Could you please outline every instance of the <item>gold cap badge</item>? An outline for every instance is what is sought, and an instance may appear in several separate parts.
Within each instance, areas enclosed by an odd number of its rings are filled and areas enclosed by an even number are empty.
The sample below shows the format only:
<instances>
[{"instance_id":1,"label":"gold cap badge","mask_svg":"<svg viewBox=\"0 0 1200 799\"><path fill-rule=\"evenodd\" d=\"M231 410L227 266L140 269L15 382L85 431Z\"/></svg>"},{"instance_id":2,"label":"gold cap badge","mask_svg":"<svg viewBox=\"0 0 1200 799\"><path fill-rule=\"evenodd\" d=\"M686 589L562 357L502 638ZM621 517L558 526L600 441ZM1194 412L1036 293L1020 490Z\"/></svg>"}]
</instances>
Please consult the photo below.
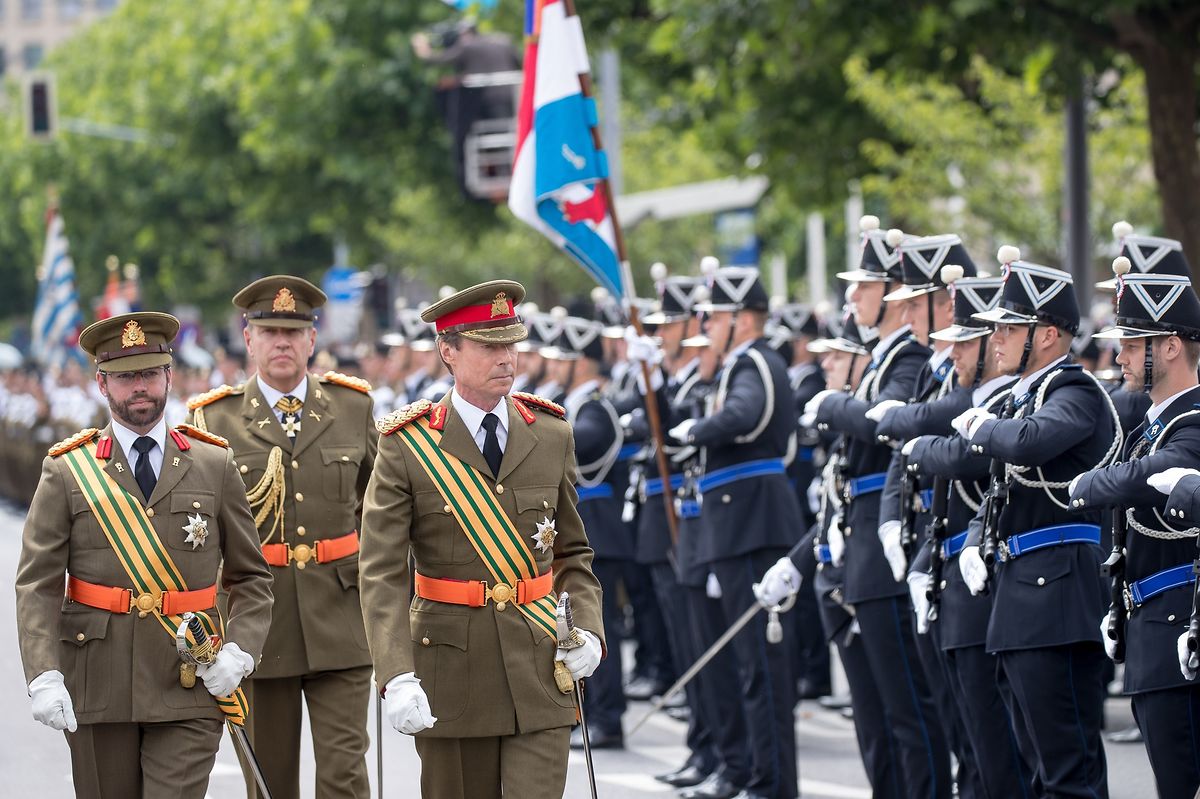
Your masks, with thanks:
<instances>
[{"instance_id":1,"label":"gold cap badge","mask_svg":"<svg viewBox=\"0 0 1200 799\"><path fill-rule=\"evenodd\" d=\"M285 287L278 290L273 301L272 308L273 312L296 312L296 303L295 298L291 291Z\"/></svg>"},{"instance_id":2,"label":"gold cap badge","mask_svg":"<svg viewBox=\"0 0 1200 799\"><path fill-rule=\"evenodd\" d=\"M507 300L507 296L505 292L501 291L495 295L491 305L490 314L491 317L506 316L509 314Z\"/></svg>"},{"instance_id":3,"label":"gold cap badge","mask_svg":"<svg viewBox=\"0 0 1200 799\"><path fill-rule=\"evenodd\" d=\"M122 332L121 341L122 348L128 348L136 346L145 346L147 342L145 335L139 323L135 320L130 320L125 325Z\"/></svg>"}]
</instances>

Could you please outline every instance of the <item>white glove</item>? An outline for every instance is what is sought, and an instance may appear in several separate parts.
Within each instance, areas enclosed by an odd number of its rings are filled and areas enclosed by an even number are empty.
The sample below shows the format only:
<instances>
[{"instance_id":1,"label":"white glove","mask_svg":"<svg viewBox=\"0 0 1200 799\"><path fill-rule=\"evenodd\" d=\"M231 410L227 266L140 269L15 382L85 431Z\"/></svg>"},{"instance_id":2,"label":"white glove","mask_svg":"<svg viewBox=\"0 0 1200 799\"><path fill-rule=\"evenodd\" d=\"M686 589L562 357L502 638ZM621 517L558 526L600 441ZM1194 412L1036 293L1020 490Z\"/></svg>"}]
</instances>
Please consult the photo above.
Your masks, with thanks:
<instances>
[{"instance_id":1,"label":"white glove","mask_svg":"<svg viewBox=\"0 0 1200 799\"><path fill-rule=\"evenodd\" d=\"M722 596L721 586L715 574L711 572L707 575L705 589L706 596L711 599L720 599Z\"/></svg>"},{"instance_id":2,"label":"white glove","mask_svg":"<svg viewBox=\"0 0 1200 799\"><path fill-rule=\"evenodd\" d=\"M196 667L196 675L201 678L210 694L216 697L230 696L237 688L242 680L254 670L254 660L252 656L242 651L236 643L229 642L222 645L214 661L210 664L201 664Z\"/></svg>"},{"instance_id":3,"label":"white glove","mask_svg":"<svg viewBox=\"0 0 1200 799\"><path fill-rule=\"evenodd\" d=\"M388 721L394 729L401 733L411 735L432 727L438 720L432 715L427 696L420 685L420 681L413 672L396 675L387 683L384 696L384 712Z\"/></svg>"},{"instance_id":4,"label":"white glove","mask_svg":"<svg viewBox=\"0 0 1200 799\"><path fill-rule=\"evenodd\" d=\"M919 436L906 441L901 450L901 454L906 457L910 457L912 454L918 442L927 436Z\"/></svg>"},{"instance_id":5,"label":"white glove","mask_svg":"<svg viewBox=\"0 0 1200 799\"><path fill-rule=\"evenodd\" d=\"M964 547L959 556L959 566L960 572L972 595L979 595L985 588L988 580L987 569L980 554L978 546Z\"/></svg>"},{"instance_id":6,"label":"white glove","mask_svg":"<svg viewBox=\"0 0 1200 799\"><path fill-rule=\"evenodd\" d=\"M1178 467L1174 467L1147 477L1147 484L1162 493L1169 495L1182 478L1189 475L1200 475L1200 470Z\"/></svg>"},{"instance_id":7,"label":"white glove","mask_svg":"<svg viewBox=\"0 0 1200 799\"><path fill-rule=\"evenodd\" d=\"M697 423L697 419L692 418L685 420L669 430L668 435L677 441L684 444L688 443L688 437L691 429Z\"/></svg>"},{"instance_id":8,"label":"white glove","mask_svg":"<svg viewBox=\"0 0 1200 799\"><path fill-rule=\"evenodd\" d=\"M29 693L31 697L33 717L39 722L56 730L75 732L78 726L71 698L65 686L63 674L55 669L39 674L29 685Z\"/></svg>"},{"instance_id":9,"label":"white glove","mask_svg":"<svg viewBox=\"0 0 1200 799\"><path fill-rule=\"evenodd\" d=\"M1197 654L1191 651L1187 645L1187 638L1188 634L1186 631L1181 634L1177 640L1177 653L1181 672L1186 680L1194 680L1197 674L1197 670L1200 665L1200 659Z\"/></svg>"},{"instance_id":10,"label":"white glove","mask_svg":"<svg viewBox=\"0 0 1200 799\"><path fill-rule=\"evenodd\" d=\"M877 532L883 547L883 552L892 571L894 579L898 582L904 579L907 568L907 560L900 540L901 526L899 520L889 520L880 525Z\"/></svg>"},{"instance_id":11,"label":"white glove","mask_svg":"<svg viewBox=\"0 0 1200 799\"><path fill-rule=\"evenodd\" d=\"M1071 480L1068 486L1068 497L1070 498L1074 497L1076 489L1083 475L1084 474L1079 474ZM1153 479L1152 477L1147 480Z\"/></svg>"},{"instance_id":12,"label":"white glove","mask_svg":"<svg viewBox=\"0 0 1200 799\"><path fill-rule=\"evenodd\" d=\"M805 412L800 415L798 421L800 426L806 428L813 428L816 423L816 414Z\"/></svg>"},{"instance_id":13,"label":"white glove","mask_svg":"<svg viewBox=\"0 0 1200 799\"><path fill-rule=\"evenodd\" d=\"M951 426L961 435L969 441L973 439L983 422L997 417L983 408L973 407L968 409L951 421Z\"/></svg>"},{"instance_id":14,"label":"white glove","mask_svg":"<svg viewBox=\"0 0 1200 799\"><path fill-rule=\"evenodd\" d=\"M810 511L815 514L819 511L821 500L821 493L823 486L823 480L819 475L812 480L806 490L806 497Z\"/></svg>"},{"instance_id":15,"label":"white glove","mask_svg":"<svg viewBox=\"0 0 1200 799\"><path fill-rule=\"evenodd\" d=\"M827 532L828 544L830 548L830 554L833 565L839 567L844 564L845 542L844 534L841 529L842 518L840 511L831 521Z\"/></svg>"},{"instance_id":16,"label":"white glove","mask_svg":"<svg viewBox=\"0 0 1200 799\"><path fill-rule=\"evenodd\" d=\"M558 648L554 660L563 662L570 672L573 680L585 679L593 674L600 663L602 658L602 649L599 639L592 633L586 630L578 629L584 640L584 645L571 649Z\"/></svg>"},{"instance_id":17,"label":"white glove","mask_svg":"<svg viewBox=\"0 0 1200 799\"><path fill-rule=\"evenodd\" d=\"M1100 629L1100 635L1107 655L1110 660L1115 660L1117 642L1111 639L1108 635L1108 629L1109 621L1113 615L1111 611L1101 620Z\"/></svg>"},{"instance_id":18,"label":"white glove","mask_svg":"<svg viewBox=\"0 0 1200 799\"><path fill-rule=\"evenodd\" d=\"M753 589L757 600L764 608L769 609L778 605L789 596L797 593L802 583L802 576L789 557L782 557L764 574L760 582L755 585Z\"/></svg>"},{"instance_id":19,"label":"white glove","mask_svg":"<svg viewBox=\"0 0 1200 799\"><path fill-rule=\"evenodd\" d=\"M913 571L906 576L913 609L916 617L916 628L918 634L927 634L929 627L928 615L930 604L927 594L933 579L931 575L921 572Z\"/></svg>"},{"instance_id":20,"label":"white glove","mask_svg":"<svg viewBox=\"0 0 1200 799\"><path fill-rule=\"evenodd\" d=\"M865 417L877 423L882 422L885 416L892 410L899 407L903 407L906 403L898 400L891 399L887 400L882 400L865 412Z\"/></svg>"},{"instance_id":21,"label":"white glove","mask_svg":"<svg viewBox=\"0 0 1200 799\"><path fill-rule=\"evenodd\" d=\"M645 363L653 367L661 363L664 356L659 339L649 336L639 336L632 327L627 327L625 331L626 353L626 360L639 364Z\"/></svg>"},{"instance_id":22,"label":"white glove","mask_svg":"<svg viewBox=\"0 0 1200 799\"><path fill-rule=\"evenodd\" d=\"M804 410L804 414L811 414L815 417L822 403L830 396L841 393L840 391L833 389L823 389L811 398L806 404Z\"/></svg>"}]
</instances>

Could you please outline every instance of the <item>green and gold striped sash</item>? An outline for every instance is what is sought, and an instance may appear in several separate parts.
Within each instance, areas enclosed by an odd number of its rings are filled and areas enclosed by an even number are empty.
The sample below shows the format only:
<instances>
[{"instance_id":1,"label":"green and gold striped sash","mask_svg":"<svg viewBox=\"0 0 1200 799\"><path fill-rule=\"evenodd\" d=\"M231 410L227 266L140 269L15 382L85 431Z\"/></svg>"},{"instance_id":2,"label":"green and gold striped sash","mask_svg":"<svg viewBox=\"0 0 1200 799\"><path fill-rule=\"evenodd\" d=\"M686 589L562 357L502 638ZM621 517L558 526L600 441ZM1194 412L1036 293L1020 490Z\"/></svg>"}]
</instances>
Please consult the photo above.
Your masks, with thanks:
<instances>
[{"instance_id":1,"label":"green and gold striped sash","mask_svg":"<svg viewBox=\"0 0 1200 799\"><path fill-rule=\"evenodd\" d=\"M62 455L123 568L137 593L159 594L164 591L188 591L186 583L152 526L141 503L136 500L103 470L94 442L71 450ZM230 722L240 725L245 723L249 708L243 692L240 688L231 696L216 698L217 703ZM178 615L165 615L154 608L154 617L174 642L177 630L183 619ZM219 617L215 623L206 612L196 613L208 634L223 636L223 626ZM189 643L195 644L189 632Z\"/></svg>"},{"instance_id":2,"label":"green and gold striped sash","mask_svg":"<svg viewBox=\"0 0 1200 799\"><path fill-rule=\"evenodd\" d=\"M514 588L518 580L529 580L539 575L532 551L505 512L496 501L479 471L439 447L443 432L430 427L427 417L422 416L398 431L432 480L466 536L494 579ZM556 633L556 603L553 593L545 597L517 607L536 628L553 637Z\"/></svg>"}]
</instances>

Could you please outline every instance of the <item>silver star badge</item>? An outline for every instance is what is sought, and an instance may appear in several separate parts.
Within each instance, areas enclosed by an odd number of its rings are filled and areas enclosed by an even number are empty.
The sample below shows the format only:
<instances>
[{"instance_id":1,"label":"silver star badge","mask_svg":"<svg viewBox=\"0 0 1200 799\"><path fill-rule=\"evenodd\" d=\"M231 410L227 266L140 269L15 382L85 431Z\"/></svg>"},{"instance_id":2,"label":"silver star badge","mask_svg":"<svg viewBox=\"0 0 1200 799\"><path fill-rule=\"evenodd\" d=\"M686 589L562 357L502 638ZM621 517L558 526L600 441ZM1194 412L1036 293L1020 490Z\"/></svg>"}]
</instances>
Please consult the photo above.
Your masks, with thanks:
<instances>
[{"instance_id":1,"label":"silver star badge","mask_svg":"<svg viewBox=\"0 0 1200 799\"><path fill-rule=\"evenodd\" d=\"M537 532L531 536L538 550L542 552L549 551L552 547L557 534L555 527L555 521L544 516L544 521L536 524Z\"/></svg>"},{"instance_id":2,"label":"silver star badge","mask_svg":"<svg viewBox=\"0 0 1200 799\"><path fill-rule=\"evenodd\" d=\"M207 521L198 514L188 516L189 523L182 528L188 534L185 539L185 543L192 543L193 550L204 545L208 536Z\"/></svg>"}]
</instances>

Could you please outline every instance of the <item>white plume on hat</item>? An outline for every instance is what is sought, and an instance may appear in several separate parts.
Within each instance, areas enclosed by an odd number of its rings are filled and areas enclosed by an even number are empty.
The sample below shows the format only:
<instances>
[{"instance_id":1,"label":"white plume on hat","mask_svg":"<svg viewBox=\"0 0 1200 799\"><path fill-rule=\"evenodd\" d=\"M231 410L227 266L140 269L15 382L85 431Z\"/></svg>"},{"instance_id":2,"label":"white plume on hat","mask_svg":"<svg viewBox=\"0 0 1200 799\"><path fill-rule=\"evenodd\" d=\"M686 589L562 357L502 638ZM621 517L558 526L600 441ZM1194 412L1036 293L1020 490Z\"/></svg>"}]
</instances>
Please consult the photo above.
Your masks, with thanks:
<instances>
[{"instance_id":1,"label":"white plume on hat","mask_svg":"<svg viewBox=\"0 0 1200 799\"><path fill-rule=\"evenodd\" d=\"M964 269L961 265L955 264L948 264L943 266L940 272L941 279L946 285L950 285L961 279L964 275Z\"/></svg>"},{"instance_id":2,"label":"white plume on hat","mask_svg":"<svg viewBox=\"0 0 1200 799\"><path fill-rule=\"evenodd\" d=\"M1112 269L1115 275L1120 276L1126 275L1131 271L1132 267L1130 259L1125 256L1119 256L1112 262Z\"/></svg>"},{"instance_id":3,"label":"white plume on hat","mask_svg":"<svg viewBox=\"0 0 1200 799\"><path fill-rule=\"evenodd\" d=\"M880 225L880 221L878 217L874 215L865 215L860 218L859 225L861 231L866 232L879 229Z\"/></svg>"},{"instance_id":4,"label":"white plume on hat","mask_svg":"<svg viewBox=\"0 0 1200 799\"><path fill-rule=\"evenodd\" d=\"M887 230L885 240L888 245L894 249L900 245L904 238L904 234L902 230L895 228Z\"/></svg>"},{"instance_id":5,"label":"white plume on hat","mask_svg":"<svg viewBox=\"0 0 1200 799\"><path fill-rule=\"evenodd\" d=\"M1112 233L1115 239L1122 239L1133 232L1133 226L1128 222L1124 220L1120 220L1112 225Z\"/></svg>"},{"instance_id":6,"label":"white plume on hat","mask_svg":"<svg viewBox=\"0 0 1200 799\"><path fill-rule=\"evenodd\" d=\"M997 256L998 261L1002 264L1008 264L1020 260L1021 256L1019 248L1012 245L1004 245L999 248Z\"/></svg>"},{"instance_id":7,"label":"white plume on hat","mask_svg":"<svg viewBox=\"0 0 1200 799\"><path fill-rule=\"evenodd\" d=\"M716 272L720 265L719 259L714 256L709 255L702 258L700 262L700 269L702 274L709 276Z\"/></svg>"},{"instance_id":8,"label":"white plume on hat","mask_svg":"<svg viewBox=\"0 0 1200 799\"><path fill-rule=\"evenodd\" d=\"M653 281L660 281L665 279L668 275L668 268L664 262L655 262L650 267L650 275Z\"/></svg>"}]
</instances>

